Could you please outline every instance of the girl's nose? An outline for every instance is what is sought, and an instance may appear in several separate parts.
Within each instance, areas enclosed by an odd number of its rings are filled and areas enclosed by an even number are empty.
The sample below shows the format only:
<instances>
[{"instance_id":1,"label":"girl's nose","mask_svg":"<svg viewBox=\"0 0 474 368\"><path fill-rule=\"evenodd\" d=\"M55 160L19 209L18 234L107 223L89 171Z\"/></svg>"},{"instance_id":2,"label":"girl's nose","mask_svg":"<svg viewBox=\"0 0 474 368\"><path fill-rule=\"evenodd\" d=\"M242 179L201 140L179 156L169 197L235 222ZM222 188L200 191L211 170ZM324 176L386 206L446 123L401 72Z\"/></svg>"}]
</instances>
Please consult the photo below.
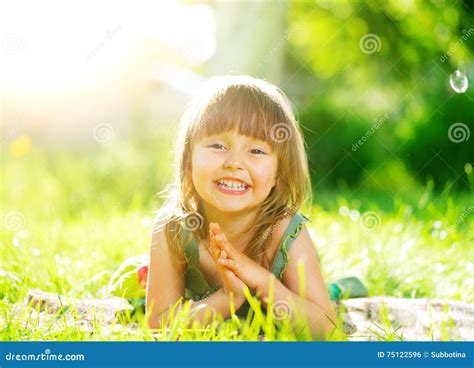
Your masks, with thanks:
<instances>
[{"instance_id":1,"label":"girl's nose","mask_svg":"<svg viewBox=\"0 0 474 368\"><path fill-rule=\"evenodd\" d=\"M224 168L234 170L238 170L243 168L243 164L241 160L235 152L234 154L230 154L226 159L224 163Z\"/></svg>"}]
</instances>

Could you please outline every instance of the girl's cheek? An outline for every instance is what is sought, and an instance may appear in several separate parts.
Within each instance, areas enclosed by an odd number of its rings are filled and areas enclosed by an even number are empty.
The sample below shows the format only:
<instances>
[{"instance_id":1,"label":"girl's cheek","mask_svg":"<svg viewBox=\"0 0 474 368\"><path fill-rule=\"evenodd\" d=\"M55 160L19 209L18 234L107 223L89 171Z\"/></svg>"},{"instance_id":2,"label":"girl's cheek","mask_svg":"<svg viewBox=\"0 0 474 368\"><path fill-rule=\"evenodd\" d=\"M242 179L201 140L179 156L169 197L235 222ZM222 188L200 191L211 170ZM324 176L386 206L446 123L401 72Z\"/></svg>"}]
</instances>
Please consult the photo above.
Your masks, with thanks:
<instances>
[{"instance_id":1,"label":"girl's cheek","mask_svg":"<svg viewBox=\"0 0 474 368\"><path fill-rule=\"evenodd\" d=\"M273 163L269 163L269 164L263 167L254 167L254 183L261 189L269 192L273 186L276 172L276 167Z\"/></svg>"},{"instance_id":2,"label":"girl's cheek","mask_svg":"<svg viewBox=\"0 0 474 368\"><path fill-rule=\"evenodd\" d=\"M208 150L196 150L193 155L193 175L205 179L214 178L216 169L219 164L219 158L214 154Z\"/></svg>"},{"instance_id":3,"label":"girl's cheek","mask_svg":"<svg viewBox=\"0 0 474 368\"><path fill-rule=\"evenodd\" d=\"M205 170L205 166L203 164L203 159L202 154L200 154L199 150L197 150L193 152L192 163L192 178L195 188L199 191L202 185L203 178L206 174Z\"/></svg>"},{"instance_id":4,"label":"girl's cheek","mask_svg":"<svg viewBox=\"0 0 474 368\"><path fill-rule=\"evenodd\" d=\"M197 168L195 169L200 170L206 168L205 162L209 160L211 158L207 157L209 156L208 152L205 151L207 150L199 149L195 149L193 152L192 163L193 161L193 168Z\"/></svg>"}]
</instances>

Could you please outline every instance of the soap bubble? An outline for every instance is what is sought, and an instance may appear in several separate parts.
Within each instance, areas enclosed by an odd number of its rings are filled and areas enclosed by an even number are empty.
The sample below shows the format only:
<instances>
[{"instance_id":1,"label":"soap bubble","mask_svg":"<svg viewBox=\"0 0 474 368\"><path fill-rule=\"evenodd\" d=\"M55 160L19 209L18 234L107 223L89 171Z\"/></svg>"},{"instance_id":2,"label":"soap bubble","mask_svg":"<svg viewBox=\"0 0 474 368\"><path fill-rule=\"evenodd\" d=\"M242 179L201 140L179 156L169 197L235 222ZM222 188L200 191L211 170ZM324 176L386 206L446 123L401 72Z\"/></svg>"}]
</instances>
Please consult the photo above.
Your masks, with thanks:
<instances>
[{"instance_id":1,"label":"soap bubble","mask_svg":"<svg viewBox=\"0 0 474 368\"><path fill-rule=\"evenodd\" d=\"M472 164L470 163L466 163L464 166L464 170L467 175L468 173L468 175L472 173Z\"/></svg>"},{"instance_id":2,"label":"soap bubble","mask_svg":"<svg viewBox=\"0 0 474 368\"><path fill-rule=\"evenodd\" d=\"M463 93L467 90L468 84L468 80L466 76L461 72L457 70L452 74L450 76L450 84L454 91L458 93Z\"/></svg>"}]
</instances>

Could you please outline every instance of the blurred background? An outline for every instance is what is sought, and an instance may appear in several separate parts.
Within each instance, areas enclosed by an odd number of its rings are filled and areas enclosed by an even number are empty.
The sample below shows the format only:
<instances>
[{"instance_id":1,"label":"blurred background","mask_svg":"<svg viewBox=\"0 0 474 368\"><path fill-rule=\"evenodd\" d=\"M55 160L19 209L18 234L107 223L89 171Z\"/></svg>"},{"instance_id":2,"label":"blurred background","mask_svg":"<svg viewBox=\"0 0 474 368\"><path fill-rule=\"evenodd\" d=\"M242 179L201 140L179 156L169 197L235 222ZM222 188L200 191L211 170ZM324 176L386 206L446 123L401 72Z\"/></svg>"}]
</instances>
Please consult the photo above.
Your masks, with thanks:
<instances>
[{"instance_id":1,"label":"blurred background","mask_svg":"<svg viewBox=\"0 0 474 368\"><path fill-rule=\"evenodd\" d=\"M277 84L292 100L305 136L315 198L306 211L313 213L312 237L326 261L324 272L329 277L358 274L367 282L372 292L408 296L444 296L472 300L473 270L472 189L474 94L474 5L473 1L412 0L348 1L287 1L80 1L4 2L0 14L1 45L2 245L6 258L0 262L0 270L28 285L63 291L96 292L84 279L106 276L126 257L147 251L150 222L162 199L156 195L173 178L173 140L179 119L189 99L207 77L222 74L248 74ZM403 268L399 262L410 257L413 248L422 259ZM437 274L442 282L412 275L414 269L425 275ZM456 273L460 266L466 273Z\"/></svg>"}]
</instances>

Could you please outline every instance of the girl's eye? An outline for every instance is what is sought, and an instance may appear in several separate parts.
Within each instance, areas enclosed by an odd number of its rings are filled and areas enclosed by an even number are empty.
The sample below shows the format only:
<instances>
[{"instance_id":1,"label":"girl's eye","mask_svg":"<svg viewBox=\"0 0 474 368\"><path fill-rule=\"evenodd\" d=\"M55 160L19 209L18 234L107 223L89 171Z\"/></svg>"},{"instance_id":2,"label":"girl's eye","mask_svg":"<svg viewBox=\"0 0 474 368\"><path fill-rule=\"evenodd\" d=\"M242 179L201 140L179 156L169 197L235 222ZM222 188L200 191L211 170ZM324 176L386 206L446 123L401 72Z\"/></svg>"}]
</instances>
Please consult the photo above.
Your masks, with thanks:
<instances>
[{"instance_id":1,"label":"girl's eye","mask_svg":"<svg viewBox=\"0 0 474 368\"><path fill-rule=\"evenodd\" d=\"M252 148L251 153L256 154L260 154L258 155L262 154L266 154L265 152L260 149L259 149L255 148L257 149L253 149Z\"/></svg>"},{"instance_id":2,"label":"girl's eye","mask_svg":"<svg viewBox=\"0 0 474 368\"><path fill-rule=\"evenodd\" d=\"M225 149L225 146L223 144L217 143L215 143L208 146L209 147L215 148L218 149Z\"/></svg>"}]
</instances>

